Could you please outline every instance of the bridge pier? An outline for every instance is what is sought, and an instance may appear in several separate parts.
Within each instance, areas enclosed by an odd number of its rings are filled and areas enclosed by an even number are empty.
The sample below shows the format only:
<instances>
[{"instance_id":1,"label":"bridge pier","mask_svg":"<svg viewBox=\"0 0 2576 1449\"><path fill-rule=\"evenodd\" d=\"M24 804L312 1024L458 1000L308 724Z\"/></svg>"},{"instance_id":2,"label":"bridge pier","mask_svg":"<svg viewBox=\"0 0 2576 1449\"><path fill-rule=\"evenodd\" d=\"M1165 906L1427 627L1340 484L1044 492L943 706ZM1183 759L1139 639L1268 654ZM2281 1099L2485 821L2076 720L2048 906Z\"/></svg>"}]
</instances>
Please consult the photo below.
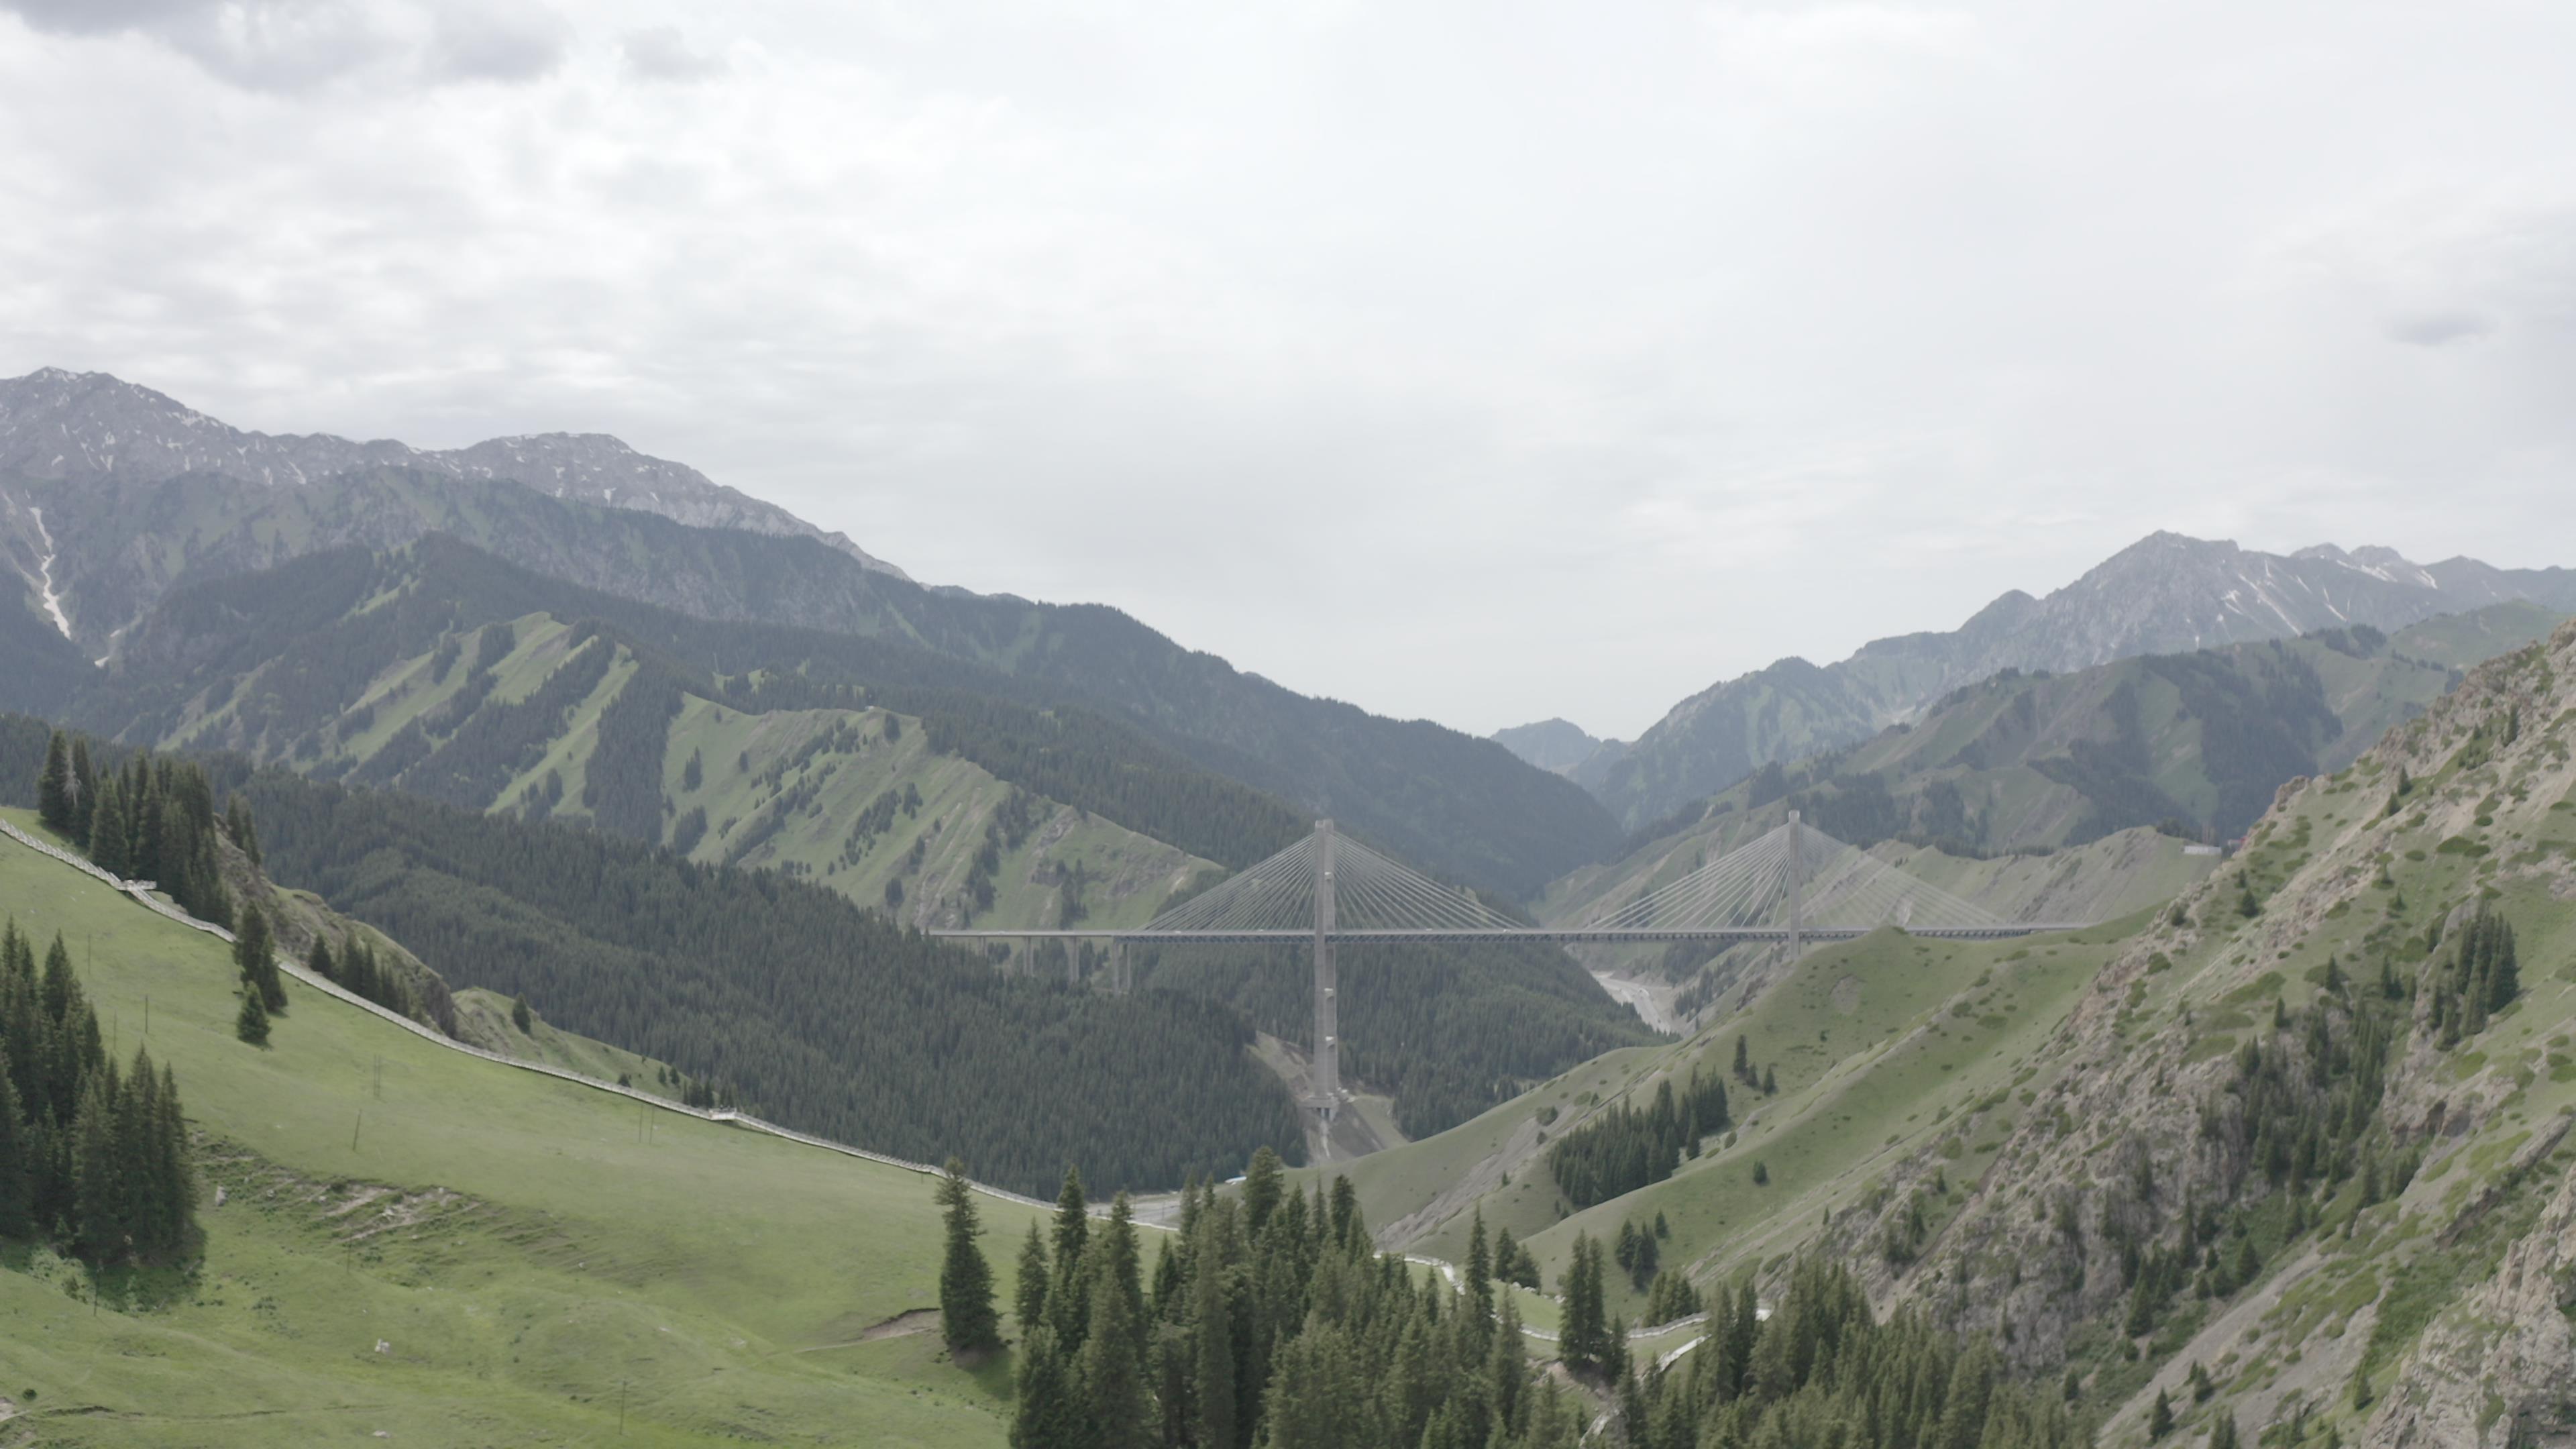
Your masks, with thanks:
<instances>
[{"instance_id":1,"label":"bridge pier","mask_svg":"<svg viewBox=\"0 0 2576 1449\"><path fill-rule=\"evenodd\" d=\"M1802 953L1803 907L1802 897L1804 881L1800 812L1794 809L1788 812L1786 827L1787 860L1788 960L1794 963Z\"/></svg>"},{"instance_id":2,"label":"bridge pier","mask_svg":"<svg viewBox=\"0 0 2576 1449\"><path fill-rule=\"evenodd\" d=\"M1310 1078L1317 1110L1328 1127L1341 1098L1338 1068L1337 966L1335 957L1334 826L1330 820L1319 820L1315 827L1315 859L1313 963L1315 1000L1315 1022Z\"/></svg>"}]
</instances>

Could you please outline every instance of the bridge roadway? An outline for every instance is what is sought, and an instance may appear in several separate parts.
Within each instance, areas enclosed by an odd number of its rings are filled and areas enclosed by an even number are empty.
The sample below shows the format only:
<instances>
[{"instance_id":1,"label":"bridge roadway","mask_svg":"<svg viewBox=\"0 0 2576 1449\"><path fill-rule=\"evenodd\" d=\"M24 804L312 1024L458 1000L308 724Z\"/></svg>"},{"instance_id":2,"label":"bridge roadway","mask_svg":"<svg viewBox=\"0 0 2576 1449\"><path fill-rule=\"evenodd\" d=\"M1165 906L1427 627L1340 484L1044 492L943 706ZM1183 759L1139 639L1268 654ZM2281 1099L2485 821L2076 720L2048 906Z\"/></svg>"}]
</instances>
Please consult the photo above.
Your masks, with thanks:
<instances>
[{"instance_id":1,"label":"bridge roadway","mask_svg":"<svg viewBox=\"0 0 2576 1449\"><path fill-rule=\"evenodd\" d=\"M1254 944L1406 942L1471 943L1652 944L1691 941L1749 942L1754 941L1833 941L1857 939L1879 928L1804 925L1793 931L1787 927L1559 929L1337 929L1325 932L1303 929L1239 930L933 930L925 934L942 939L1101 941L1125 944L1156 942ZM2085 929L2094 923L2015 923L1986 926L1913 929L1908 934L1928 939L1989 940Z\"/></svg>"}]
</instances>

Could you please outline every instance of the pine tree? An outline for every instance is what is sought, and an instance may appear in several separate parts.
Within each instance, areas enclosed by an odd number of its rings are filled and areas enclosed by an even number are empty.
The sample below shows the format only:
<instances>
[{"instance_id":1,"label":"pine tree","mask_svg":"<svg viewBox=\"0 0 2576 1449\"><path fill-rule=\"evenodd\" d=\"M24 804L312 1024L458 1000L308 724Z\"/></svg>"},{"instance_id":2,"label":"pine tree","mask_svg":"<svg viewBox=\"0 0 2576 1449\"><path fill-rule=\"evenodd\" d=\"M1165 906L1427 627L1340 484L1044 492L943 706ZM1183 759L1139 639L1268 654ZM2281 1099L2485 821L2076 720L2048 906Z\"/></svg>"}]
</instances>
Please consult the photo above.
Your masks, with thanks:
<instances>
[{"instance_id":1,"label":"pine tree","mask_svg":"<svg viewBox=\"0 0 2576 1449\"><path fill-rule=\"evenodd\" d=\"M2149 1413L2148 1434L2151 1440L2160 1440L2173 1429L2175 1420L2168 1395L2160 1388Z\"/></svg>"},{"instance_id":2,"label":"pine tree","mask_svg":"<svg viewBox=\"0 0 2576 1449\"><path fill-rule=\"evenodd\" d=\"M123 793L116 776L110 774L102 779L86 846L93 864L120 880L132 878L130 850Z\"/></svg>"},{"instance_id":3,"label":"pine tree","mask_svg":"<svg viewBox=\"0 0 2576 1449\"><path fill-rule=\"evenodd\" d=\"M1048 1295L1049 1320L1055 1331L1058 1346L1071 1361L1076 1360L1087 1335L1090 1293L1084 1261L1089 1235L1086 1198L1078 1170L1069 1166L1058 1202L1051 1242L1055 1273Z\"/></svg>"},{"instance_id":4,"label":"pine tree","mask_svg":"<svg viewBox=\"0 0 2576 1449\"><path fill-rule=\"evenodd\" d=\"M40 818L47 827L68 838L73 835L74 817L74 795L68 738L59 728L52 733L38 783L38 805Z\"/></svg>"},{"instance_id":5,"label":"pine tree","mask_svg":"<svg viewBox=\"0 0 2576 1449\"><path fill-rule=\"evenodd\" d=\"M241 1003L236 1020L236 1035L239 1040L255 1046L266 1047L270 1036L270 1020L260 993L256 987L245 984L241 991Z\"/></svg>"},{"instance_id":6,"label":"pine tree","mask_svg":"<svg viewBox=\"0 0 2576 1449\"><path fill-rule=\"evenodd\" d=\"M247 802L236 792L229 801L225 823L226 832L236 846L244 852L255 867L264 863L255 827Z\"/></svg>"},{"instance_id":7,"label":"pine tree","mask_svg":"<svg viewBox=\"0 0 2576 1449\"><path fill-rule=\"evenodd\" d=\"M1501 1299L1500 1314L1483 1374L1487 1421L1492 1443L1501 1444L1516 1434L1525 1425L1524 1393L1528 1377L1521 1321L1514 1296L1505 1293Z\"/></svg>"},{"instance_id":8,"label":"pine tree","mask_svg":"<svg viewBox=\"0 0 2576 1449\"><path fill-rule=\"evenodd\" d=\"M1085 1416L1092 1429L1089 1442L1098 1449L1149 1449L1155 1419L1144 1350L1146 1326L1141 1313L1133 1233L1126 1220L1126 1198L1122 1192L1098 1243L1084 1253L1091 1303L1079 1370Z\"/></svg>"},{"instance_id":9,"label":"pine tree","mask_svg":"<svg viewBox=\"0 0 2576 1449\"><path fill-rule=\"evenodd\" d=\"M235 941L234 957L241 979L261 997L264 1010L271 1013L283 1011L287 1004L282 975L277 968L275 947L265 915L254 905L245 909Z\"/></svg>"},{"instance_id":10,"label":"pine tree","mask_svg":"<svg viewBox=\"0 0 2576 1449\"><path fill-rule=\"evenodd\" d=\"M2239 1430L2233 1414L2220 1414L2208 1440L2207 1449L2240 1449Z\"/></svg>"},{"instance_id":11,"label":"pine tree","mask_svg":"<svg viewBox=\"0 0 2576 1449\"><path fill-rule=\"evenodd\" d=\"M527 1035L532 1032L532 1015L523 992L513 998L510 1014L513 1025L520 1034Z\"/></svg>"},{"instance_id":12,"label":"pine tree","mask_svg":"<svg viewBox=\"0 0 2576 1449\"><path fill-rule=\"evenodd\" d=\"M1462 1288L1466 1298L1461 1311L1467 1316L1460 1332L1461 1343L1481 1348L1491 1324L1494 1307L1493 1266L1480 1204L1471 1211L1471 1225Z\"/></svg>"},{"instance_id":13,"label":"pine tree","mask_svg":"<svg viewBox=\"0 0 2576 1449\"><path fill-rule=\"evenodd\" d=\"M939 1297L944 1338L951 1352L962 1363L976 1362L1000 1348L999 1321L994 1305L991 1273L977 1238L980 1230L974 1195L961 1160L949 1158L934 1193L942 1212L945 1246L939 1278Z\"/></svg>"},{"instance_id":14,"label":"pine tree","mask_svg":"<svg viewBox=\"0 0 2576 1449\"><path fill-rule=\"evenodd\" d=\"M97 805L98 781L85 736L75 736L72 741L71 764L73 796L72 838L83 850L88 848Z\"/></svg>"},{"instance_id":15,"label":"pine tree","mask_svg":"<svg viewBox=\"0 0 2576 1449\"><path fill-rule=\"evenodd\" d=\"M1050 1279L1050 1271L1044 1237L1036 1221L1032 1220L1019 1257L1014 1300L1014 1314L1024 1339L1042 1325Z\"/></svg>"},{"instance_id":16,"label":"pine tree","mask_svg":"<svg viewBox=\"0 0 2576 1449\"><path fill-rule=\"evenodd\" d=\"M338 978L336 965L324 936L317 931L306 961L307 969L323 979L336 982Z\"/></svg>"},{"instance_id":17,"label":"pine tree","mask_svg":"<svg viewBox=\"0 0 2576 1449\"><path fill-rule=\"evenodd\" d=\"M35 1226L32 1214L35 1168L33 1135L24 1117L6 1050L0 1050L0 1240L22 1239L31 1235Z\"/></svg>"},{"instance_id":18,"label":"pine tree","mask_svg":"<svg viewBox=\"0 0 2576 1449\"><path fill-rule=\"evenodd\" d=\"M1732 1073L1739 1080L1750 1086L1754 1080L1750 1063L1748 1038L1740 1035L1735 1039L1732 1067Z\"/></svg>"},{"instance_id":19,"label":"pine tree","mask_svg":"<svg viewBox=\"0 0 2576 1449\"><path fill-rule=\"evenodd\" d=\"M1256 1239L1279 1204L1283 1192L1282 1161L1266 1143L1255 1152L1248 1167L1241 1195L1245 1233Z\"/></svg>"},{"instance_id":20,"label":"pine tree","mask_svg":"<svg viewBox=\"0 0 2576 1449\"><path fill-rule=\"evenodd\" d=\"M1597 1374L1605 1370L1611 1347L1604 1303L1603 1257L1600 1243L1578 1230L1559 1291L1563 1307L1560 1349L1567 1367Z\"/></svg>"},{"instance_id":21,"label":"pine tree","mask_svg":"<svg viewBox=\"0 0 2576 1449\"><path fill-rule=\"evenodd\" d=\"M1078 1449L1090 1442L1075 1365L1067 1360L1050 1326L1039 1324L1025 1335L1017 1356L1014 1411L1009 1437L1010 1449Z\"/></svg>"},{"instance_id":22,"label":"pine tree","mask_svg":"<svg viewBox=\"0 0 2576 1449\"><path fill-rule=\"evenodd\" d=\"M1237 1352L1226 1262L1228 1244L1225 1231L1232 1217L1211 1211L1202 1213L1192 1245L1188 1305L1193 1433L1190 1441L1198 1449L1234 1449L1239 1412L1235 1383Z\"/></svg>"}]
</instances>

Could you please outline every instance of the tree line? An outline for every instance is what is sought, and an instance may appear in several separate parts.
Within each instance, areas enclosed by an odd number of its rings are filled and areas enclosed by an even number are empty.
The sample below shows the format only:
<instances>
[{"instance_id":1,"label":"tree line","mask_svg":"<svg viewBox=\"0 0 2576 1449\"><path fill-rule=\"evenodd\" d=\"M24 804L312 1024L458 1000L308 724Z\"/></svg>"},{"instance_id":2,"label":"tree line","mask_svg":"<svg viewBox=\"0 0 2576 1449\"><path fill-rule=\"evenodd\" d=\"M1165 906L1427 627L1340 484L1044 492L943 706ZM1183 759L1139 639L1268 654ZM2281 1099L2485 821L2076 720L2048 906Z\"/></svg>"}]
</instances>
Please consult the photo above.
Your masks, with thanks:
<instances>
[{"instance_id":1,"label":"tree line","mask_svg":"<svg viewBox=\"0 0 2576 1449\"><path fill-rule=\"evenodd\" d=\"M1694 1068L1678 1095L1669 1076L1658 1083L1650 1104L1641 1110L1622 1099L1558 1138L1549 1148L1548 1165L1559 1187L1576 1208L1588 1207L1669 1178L1684 1157L1697 1157L1702 1139L1732 1125L1724 1082Z\"/></svg>"},{"instance_id":2,"label":"tree line","mask_svg":"<svg viewBox=\"0 0 2576 1449\"><path fill-rule=\"evenodd\" d=\"M1149 1274L1123 1194L1104 1223L1091 1222L1080 1176L1068 1174L1051 1225L1034 1224L1018 1255L1011 1316L1020 1329L1010 1443L1017 1449L1325 1449L1378 1444L1451 1449L1574 1449L1587 1417L1581 1397L1534 1373L1510 1296L1496 1292L1479 1217L1460 1291L1393 1254L1376 1254L1347 1178L1305 1196L1283 1181L1276 1158L1263 1154L1234 1195L1196 1184L1185 1194L1177 1232L1163 1239ZM968 1310L949 1331L953 1349L998 1346L999 1314ZM952 1216L950 1265L966 1261ZM953 1316L950 1275L943 1272L943 1311Z\"/></svg>"},{"instance_id":3,"label":"tree line","mask_svg":"<svg viewBox=\"0 0 2576 1449\"><path fill-rule=\"evenodd\" d=\"M133 753L121 768L97 769L88 739L52 730L37 780L37 807L43 822L83 851L99 867L123 879L151 880L191 915L230 927L234 909L222 878L213 791L203 770L193 763ZM244 850L256 856L258 842L238 808L228 817Z\"/></svg>"},{"instance_id":4,"label":"tree line","mask_svg":"<svg viewBox=\"0 0 2576 1449\"><path fill-rule=\"evenodd\" d=\"M0 929L0 1240L51 1240L94 1265L165 1262L182 1254L195 1240L194 1179L175 1077L140 1048L123 1071L107 1054L95 1014L77 979L64 940L58 933L38 969L32 944L11 917Z\"/></svg>"},{"instance_id":5,"label":"tree line","mask_svg":"<svg viewBox=\"0 0 2576 1449\"><path fill-rule=\"evenodd\" d=\"M1010 1441L1015 1449L1339 1449L1365 1444L1441 1449L1571 1449L1586 1438L1596 1393L1610 1407L1614 1439L1635 1449L1750 1449L1822 1444L1861 1449L2076 1449L2089 1441L2063 1404L2012 1381L1991 1343L1952 1337L1909 1310L1882 1324L1848 1270L1811 1258L1791 1267L1784 1296L1763 1316L1751 1280L1711 1290L1705 1340L1670 1369L1634 1360L1619 1322L1601 1318L1601 1243L1578 1237L1569 1273L1558 1353L1575 1387L1539 1370L1509 1291L1498 1282L1479 1213L1455 1282L1374 1250L1348 1179L1300 1194L1263 1155L1234 1192L1193 1184L1149 1271L1123 1194L1105 1222L1093 1222L1079 1174L1068 1174L1052 1222L1033 1222L1019 1250L1008 1318L1019 1330ZM944 1336L962 1363L1000 1350L1006 1325L959 1164L935 1190L947 1226L940 1289Z\"/></svg>"}]
</instances>

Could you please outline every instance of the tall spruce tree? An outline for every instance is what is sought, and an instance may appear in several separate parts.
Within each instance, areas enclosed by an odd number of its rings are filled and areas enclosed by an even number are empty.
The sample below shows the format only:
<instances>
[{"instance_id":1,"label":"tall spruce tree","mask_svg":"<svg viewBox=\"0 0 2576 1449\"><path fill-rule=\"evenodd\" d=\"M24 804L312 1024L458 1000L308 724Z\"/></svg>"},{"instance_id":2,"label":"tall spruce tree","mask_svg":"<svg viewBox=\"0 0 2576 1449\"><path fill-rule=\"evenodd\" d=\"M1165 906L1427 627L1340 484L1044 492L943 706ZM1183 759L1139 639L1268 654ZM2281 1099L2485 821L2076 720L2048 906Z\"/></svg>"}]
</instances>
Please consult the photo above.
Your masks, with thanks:
<instances>
[{"instance_id":1,"label":"tall spruce tree","mask_svg":"<svg viewBox=\"0 0 2576 1449\"><path fill-rule=\"evenodd\" d=\"M35 1170L33 1133L24 1119L4 1041L0 1039L0 1240L21 1239L32 1236L35 1224L32 1212Z\"/></svg>"},{"instance_id":2,"label":"tall spruce tree","mask_svg":"<svg viewBox=\"0 0 2576 1449\"><path fill-rule=\"evenodd\" d=\"M998 1316L994 1306L992 1276L979 1241L980 1225L973 1192L960 1159L949 1158L934 1193L942 1212L945 1245L939 1279L939 1294L944 1338L952 1354L961 1362L978 1361L1001 1348Z\"/></svg>"},{"instance_id":3,"label":"tall spruce tree","mask_svg":"<svg viewBox=\"0 0 2576 1449\"><path fill-rule=\"evenodd\" d=\"M68 838L74 834L74 792L68 740L64 732L58 729L52 732L38 782L38 807L41 820L47 827Z\"/></svg>"},{"instance_id":4,"label":"tall spruce tree","mask_svg":"<svg viewBox=\"0 0 2576 1449\"><path fill-rule=\"evenodd\" d=\"M251 1046L267 1047L271 1033L271 1023L260 992L255 985L245 982L240 989L240 1005L236 1015L235 1029L237 1038Z\"/></svg>"},{"instance_id":5,"label":"tall spruce tree","mask_svg":"<svg viewBox=\"0 0 2576 1449\"><path fill-rule=\"evenodd\" d=\"M1227 1264L1241 1254L1241 1244L1234 1240L1235 1218L1231 1212L1212 1209L1201 1212L1189 1255L1188 1324L1190 1348L1191 1443L1195 1449L1237 1449L1238 1409L1236 1371L1239 1350L1235 1337L1234 1279Z\"/></svg>"},{"instance_id":6,"label":"tall spruce tree","mask_svg":"<svg viewBox=\"0 0 2576 1449\"><path fill-rule=\"evenodd\" d=\"M85 736L74 736L71 747L71 766L73 795L71 837L84 850L88 845L97 803L98 781Z\"/></svg>"},{"instance_id":7,"label":"tall spruce tree","mask_svg":"<svg viewBox=\"0 0 2576 1449\"><path fill-rule=\"evenodd\" d=\"M1141 1289L1136 1276L1137 1256L1126 1196L1121 1193L1099 1241L1083 1254L1091 1301L1080 1363L1080 1381L1086 1414L1094 1431L1089 1442L1098 1449L1151 1449L1157 1418L1150 1388L1145 1349L1147 1326L1141 1310Z\"/></svg>"},{"instance_id":8,"label":"tall spruce tree","mask_svg":"<svg viewBox=\"0 0 2576 1449\"><path fill-rule=\"evenodd\" d=\"M1014 1314L1024 1339L1043 1323L1051 1274L1044 1236L1037 1222L1032 1220L1018 1259L1014 1301Z\"/></svg>"},{"instance_id":9,"label":"tall spruce tree","mask_svg":"<svg viewBox=\"0 0 2576 1449\"><path fill-rule=\"evenodd\" d=\"M254 905L244 909L234 945L234 959L242 981L259 995L264 1009L272 1013L284 1011L287 1002L282 975L277 967L275 945L265 914Z\"/></svg>"}]
</instances>

